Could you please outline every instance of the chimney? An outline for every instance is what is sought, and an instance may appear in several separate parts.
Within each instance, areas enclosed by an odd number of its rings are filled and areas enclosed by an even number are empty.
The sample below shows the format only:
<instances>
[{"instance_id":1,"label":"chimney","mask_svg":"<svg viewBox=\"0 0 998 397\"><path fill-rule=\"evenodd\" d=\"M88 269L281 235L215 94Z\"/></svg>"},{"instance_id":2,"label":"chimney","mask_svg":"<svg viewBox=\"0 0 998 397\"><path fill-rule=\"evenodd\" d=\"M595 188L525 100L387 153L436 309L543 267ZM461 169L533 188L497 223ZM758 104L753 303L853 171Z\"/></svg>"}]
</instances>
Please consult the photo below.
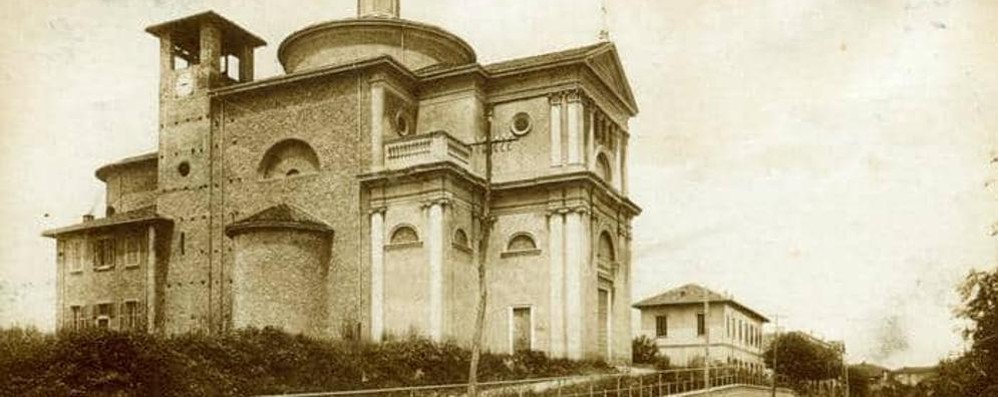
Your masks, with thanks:
<instances>
[{"instance_id":1,"label":"chimney","mask_svg":"<svg viewBox=\"0 0 998 397\"><path fill-rule=\"evenodd\" d=\"M93 214L84 214L82 218L83 220L83 222L89 222L94 220L95 219Z\"/></svg>"},{"instance_id":2,"label":"chimney","mask_svg":"<svg viewBox=\"0 0 998 397\"><path fill-rule=\"evenodd\" d=\"M398 19L400 16L400 0L358 0L358 18L383 18Z\"/></svg>"}]
</instances>

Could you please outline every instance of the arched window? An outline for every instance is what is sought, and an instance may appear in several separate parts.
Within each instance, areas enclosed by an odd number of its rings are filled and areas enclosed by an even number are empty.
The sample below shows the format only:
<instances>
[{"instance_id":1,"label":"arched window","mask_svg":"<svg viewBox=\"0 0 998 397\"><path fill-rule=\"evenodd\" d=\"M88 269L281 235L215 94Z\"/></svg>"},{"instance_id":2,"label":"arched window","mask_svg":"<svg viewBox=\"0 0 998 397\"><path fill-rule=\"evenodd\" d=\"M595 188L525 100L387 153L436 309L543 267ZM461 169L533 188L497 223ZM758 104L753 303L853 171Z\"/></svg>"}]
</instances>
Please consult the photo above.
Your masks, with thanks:
<instances>
[{"instance_id":1,"label":"arched window","mask_svg":"<svg viewBox=\"0 0 998 397\"><path fill-rule=\"evenodd\" d=\"M262 178L267 179L289 177L301 174L313 173L319 171L319 160L317 155L310 145L303 141L295 139L289 139L277 143L267 150L260 164L259 171Z\"/></svg>"},{"instance_id":2,"label":"arched window","mask_svg":"<svg viewBox=\"0 0 998 397\"><path fill-rule=\"evenodd\" d=\"M615 251L612 239L607 231L605 231L600 234L597 251L597 258L600 262L613 263L616 259Z\"/></svg>"},{"instance_id":3,"label":"arched window","mask_svg":"<svg viewBox=\"0 0 998 397\"><path fill-rule=\"evenodd\" d=\"M602 179L608 183L612 182L612 169L610 163L607 158L605 154L601 153L596 158L595 170L598 176Z\"/></svg>"},{"instance_id":4,"label":"arched window","mask_svg":"<svg viewBox=\"0 0 998 397\"><path fill-rule=\"evenodd\" d=\"M401 244L415 243L420 241L418 235L413 227L404 225L396 228L392 233L390 239L390 244L394 245Z\"/></svg>"},{"instance_id":5,"label":"arched window","mask_svg":"<svg viewBox=\"0 0 998 397\"><path fill-rule=\"evenodd\" d=\"M453 244L462 247L466 247L464 248L470 247L468 237L464 230L459 228L455 231L453 239Z\"/></svg>"},{"instance_id":6,"label":"arched window","mask_svg":"<svg viewBox=\"0 0 998 397\"><path fill-rule=\"evenodd\" d=\"M511 238L507 246L507 251L523 251L536 250L537 246L533 238L529 234L523 233L518 233Z\"/></svg>"}]
</instances>

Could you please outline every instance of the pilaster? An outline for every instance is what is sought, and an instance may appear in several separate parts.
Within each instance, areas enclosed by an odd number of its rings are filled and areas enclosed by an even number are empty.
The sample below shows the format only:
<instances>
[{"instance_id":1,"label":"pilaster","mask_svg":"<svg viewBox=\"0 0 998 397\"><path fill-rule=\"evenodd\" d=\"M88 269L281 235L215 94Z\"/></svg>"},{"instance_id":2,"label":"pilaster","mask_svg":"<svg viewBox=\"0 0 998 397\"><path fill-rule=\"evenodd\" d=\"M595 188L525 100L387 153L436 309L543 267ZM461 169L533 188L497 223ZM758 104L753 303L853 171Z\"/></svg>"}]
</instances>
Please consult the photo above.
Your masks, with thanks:
<instances>
[{"instance_id":1,"label":"pilaster","mask_svg":"<svg viewBox=\"0 0 998 397\"><path fill-rule=\"evenodd\" d=\"M566 93L567 105L567 160L568 164L572 165L581 163L582 155L584 116L583 99L581 91L577 90L573 90Z\"/></svg>"},{"instance_id":2,"label":"pilaster","mask_svg":"<svg viewBox=\"0 0 998 397\"><path fill-rule=\"evenodd\" d=\"M564 278L565 270L564 252L565 246L564 232L565 226L565 214L567 210L562 209L548 212L549 244L549 293L550 329L549 333L550 339L549 356L556 358L564 358L566 354L565 337L565 315L564 292L565 282Z\"/></svg>"},{"instance_id":3,"label":"pilaster","mask_svg":"<svg viewBox=\"0 0 998 397\"><path fill-rule=\"evenodd\" d=\"M370 210L371 271L371 320L370 325L371 337L373 341L377 342L382 340L384 331L384 220L385 208L382 207Z\"/></svg>"},{"instance_id":4,"label":"pilaster","mask_svg":"<svg viewBox=\"0 0 998 397\"><path fill-rule=\"evenodd\" d=\"M371 153L372 169L376 171L384 167L383 141L384 127L385 95L385 89L383 85L375 83L371 87L370 97L371 117L370 123L371 129Z\"/></svg>"},{"instance_id":5,"label":"pilaster","mask_svg":"<svg viewBox=\"0 0 998 397\"><path fill-rule=\"evenodd\" d=\"M550 126L549 130L550 136L550 154L551 166L562 166L562 118L563 96L561 93L556 93L549 96L550 110Z\"/></svg>"},{"instance_id":6,"label":"pilaster","mask_svg":"<svg viewBox=\"0 0 998 397\"><path fill-rule=\"evenodd\" d=\"M443 340L443 250L445 238L443 224L444 207L451 202L446 198L434 200L429 204L428 213L428 228L426 241L428 246L429 272L429 332L431 339L438 342Z\"/></svg>"},{"instance_id":7,"label":"pilaster","mask_svg":"<svg viewBox=\"0 0 998 397\"><path fill-rule=\"evenodd\" d=\"M583 310L582 306L583 282L583 272L586 268L587 256L586 217L588 213L587 208L579 206L565 215L565 277L566 281L565 296L565 305L567 358L577 360L583 358Z\"/></svg>"}]
</instances>

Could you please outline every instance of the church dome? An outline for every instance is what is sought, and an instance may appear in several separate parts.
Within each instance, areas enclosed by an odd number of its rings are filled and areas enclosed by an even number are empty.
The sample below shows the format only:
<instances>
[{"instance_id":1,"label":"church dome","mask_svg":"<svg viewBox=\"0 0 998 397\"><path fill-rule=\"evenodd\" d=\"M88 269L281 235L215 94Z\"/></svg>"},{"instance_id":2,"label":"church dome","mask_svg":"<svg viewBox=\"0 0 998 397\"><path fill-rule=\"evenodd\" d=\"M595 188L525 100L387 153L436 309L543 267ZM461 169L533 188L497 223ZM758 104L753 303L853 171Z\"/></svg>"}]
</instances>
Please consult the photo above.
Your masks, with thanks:
<instances>
[{"instance_id":1,"label":"church dome","mask_svg":"<svg viewBox=\"0 0 998 397\"><path fill-rule=\"evenodd\" d=\"M438 65L461 65L476 62L476 56L472 47L459 37L438 27L399 18L398 0L358 0L358 18L325 22L307 27L292 34L281 43L277 57L288 74L321 67L345 64L386 55L391 56L412 71Z\"/></svg>"}]
</instances>

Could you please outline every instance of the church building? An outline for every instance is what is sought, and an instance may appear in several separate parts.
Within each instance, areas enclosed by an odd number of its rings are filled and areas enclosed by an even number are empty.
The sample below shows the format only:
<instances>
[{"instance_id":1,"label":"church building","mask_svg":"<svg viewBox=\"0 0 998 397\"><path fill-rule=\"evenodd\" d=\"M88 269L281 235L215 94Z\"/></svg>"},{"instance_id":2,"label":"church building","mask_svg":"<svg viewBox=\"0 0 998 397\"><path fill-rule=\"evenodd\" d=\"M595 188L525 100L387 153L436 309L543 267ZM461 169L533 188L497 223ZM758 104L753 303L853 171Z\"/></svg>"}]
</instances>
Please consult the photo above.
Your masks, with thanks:
<instances>
[{"instance_id":1,"label":"church building","mask_svg":"<svg viewBox=\"0 0 998 397\"><path fill-rule=\"evenodd\" d=\"M254 80L254 51L267 43L252 33L211 11L147 27L160 44L159 150L112 162L96 170L96 177L106 184L106 215L100 218L85 214L81 223L44 232L57 241L57 322L60 329L103 328L167 334L190 332L220 333L239 328L272 326L317 337L377 340L414 333L436 340L469 344L473 333L478 284L476 261L485 188L491 186L493 225L486 255L488 299L484 348L493 352L542 351L556 357L630 361L631 223L641 210L628 199L628 122L638 110L615 47L609 40L569 50L489 64L478 64L473 46L442 28L400 18L400 0L357 0L358 17L315 24L292 33L279 45L278 58L285 74Z\"/></svg>"}]
</instances>

